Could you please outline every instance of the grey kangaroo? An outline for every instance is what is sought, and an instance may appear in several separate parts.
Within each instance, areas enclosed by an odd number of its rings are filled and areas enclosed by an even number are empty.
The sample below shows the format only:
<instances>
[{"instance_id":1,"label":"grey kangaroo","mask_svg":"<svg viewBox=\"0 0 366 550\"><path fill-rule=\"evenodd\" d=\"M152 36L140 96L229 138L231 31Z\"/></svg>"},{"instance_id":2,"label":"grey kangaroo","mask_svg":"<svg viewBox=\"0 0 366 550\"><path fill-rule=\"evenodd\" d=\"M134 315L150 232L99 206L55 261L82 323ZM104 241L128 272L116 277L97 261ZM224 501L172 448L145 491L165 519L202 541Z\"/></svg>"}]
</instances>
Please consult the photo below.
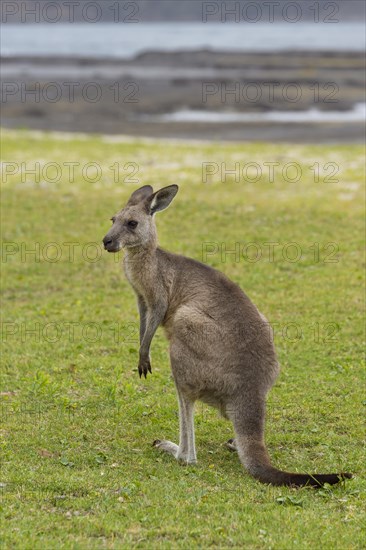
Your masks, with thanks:
<instances>
[{"instance_id":1,"label":"grey kangaroo","mask_svg":"<svg viewBox=\"0 0 366 550\"><path fill-rule=\"evenodd\" d=\"M170 357L172 373L178 395L180 431L179 445L166 440L156 440L153 445L187 463L196 463L196 457L193 412L195 400L200 400L219 409L224 416L232 421L236 437L228 442L229 449L237 450L242 463L249 473L261 482L276 485L300 486L307 485L318 487L325 483L335 484L341 480L353 477L350 473L330 474L305 474L284 472L272 466L264 441L265 405L266 395L278 375L279 368L272 340L268 333L268 322L242 290L219 271L195 260L168 252L158 247L154 214L167 208L178 191L178 185L167 186L154 193L151 186L147 185L133 192L126 206L112 217L113 226L102 241L107 252L115 252L125 248L124 271L136 294L140 318L140 344L138 369L140 377L151 371L149 352L152 339L159 325L163 326L170 344Z\"/></svg>"}]
</instances>

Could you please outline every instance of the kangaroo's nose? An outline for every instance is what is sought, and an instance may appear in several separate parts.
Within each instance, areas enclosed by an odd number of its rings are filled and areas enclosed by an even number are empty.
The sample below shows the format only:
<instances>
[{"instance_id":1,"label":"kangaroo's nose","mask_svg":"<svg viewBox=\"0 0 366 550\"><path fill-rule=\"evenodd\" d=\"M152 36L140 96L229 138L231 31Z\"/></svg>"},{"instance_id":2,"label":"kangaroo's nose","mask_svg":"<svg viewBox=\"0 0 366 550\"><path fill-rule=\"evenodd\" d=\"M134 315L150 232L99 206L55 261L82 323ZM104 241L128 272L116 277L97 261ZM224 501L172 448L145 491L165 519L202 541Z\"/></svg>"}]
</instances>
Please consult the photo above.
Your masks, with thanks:
<instances>
[{"instance_id":1,"label":"kangaroo's nose","mask_svg":"<svg viewBox=\"0 0 366 550\"><path fill-rule=\"evenodd\" d=\"M111 244L112 243L112 239L110 237L106 236L103 240L104 247L107 248L107 246Z\"/></svg>"}]
</instances>

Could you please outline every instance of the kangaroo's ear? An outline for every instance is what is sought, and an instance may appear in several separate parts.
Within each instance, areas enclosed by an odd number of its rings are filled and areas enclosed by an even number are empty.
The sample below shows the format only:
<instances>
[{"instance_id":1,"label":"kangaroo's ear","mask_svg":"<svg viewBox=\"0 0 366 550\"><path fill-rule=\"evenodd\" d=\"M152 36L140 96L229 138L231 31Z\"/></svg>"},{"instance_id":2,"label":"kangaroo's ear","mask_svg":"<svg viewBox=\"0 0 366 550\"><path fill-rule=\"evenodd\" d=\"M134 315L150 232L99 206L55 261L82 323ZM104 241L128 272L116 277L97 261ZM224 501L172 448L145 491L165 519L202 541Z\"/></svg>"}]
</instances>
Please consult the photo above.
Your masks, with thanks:
<instances>
[{"instance_id":1,"label":"kangaroo's ear","mask_svg":"<svg viewBox=\"0 0 366 550\"><path fill-rule=\"evenodd\" d=\"M127 204L130 205L136 205L141 202L152 196L153 192L153 188L149 185L146 185L142 187L133 192Z\"/></svg>"},{"instance_id":2,"label":"kangaroo's ear","mask_svg":"<svg viewBox=\"0 0 366 550\"><path fill-rule=\"evenodd\" d=\"M173 199L177 193L179 188L178 185L174 184L163 188L154 193L149 200L150 206L150 214L152 215L157 212L166 209L170 204Z\"/></svg>"}]
</instances>

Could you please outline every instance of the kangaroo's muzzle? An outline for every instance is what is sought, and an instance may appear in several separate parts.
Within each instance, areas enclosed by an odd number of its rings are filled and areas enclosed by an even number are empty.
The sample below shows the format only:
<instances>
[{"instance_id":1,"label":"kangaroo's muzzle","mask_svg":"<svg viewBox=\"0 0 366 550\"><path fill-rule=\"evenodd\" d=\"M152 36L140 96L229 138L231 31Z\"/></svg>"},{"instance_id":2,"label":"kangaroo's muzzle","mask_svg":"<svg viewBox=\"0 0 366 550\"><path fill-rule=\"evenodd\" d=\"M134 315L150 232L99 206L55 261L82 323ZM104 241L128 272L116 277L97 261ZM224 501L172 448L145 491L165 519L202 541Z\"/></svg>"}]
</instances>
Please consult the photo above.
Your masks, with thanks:
<instances>
[{"instance_id":1,"label":"kangaroo's muzzle","mask_svg":"<svg viewBox=\"0 0 366 550\"><path fill-rule=\"evenodd\" d=\"M104 249L111 253L113 253L118 252L121 248L121 246L119 242L115 240L107 234L104 238L103 241Z\"/></svg>"}]
</instances>

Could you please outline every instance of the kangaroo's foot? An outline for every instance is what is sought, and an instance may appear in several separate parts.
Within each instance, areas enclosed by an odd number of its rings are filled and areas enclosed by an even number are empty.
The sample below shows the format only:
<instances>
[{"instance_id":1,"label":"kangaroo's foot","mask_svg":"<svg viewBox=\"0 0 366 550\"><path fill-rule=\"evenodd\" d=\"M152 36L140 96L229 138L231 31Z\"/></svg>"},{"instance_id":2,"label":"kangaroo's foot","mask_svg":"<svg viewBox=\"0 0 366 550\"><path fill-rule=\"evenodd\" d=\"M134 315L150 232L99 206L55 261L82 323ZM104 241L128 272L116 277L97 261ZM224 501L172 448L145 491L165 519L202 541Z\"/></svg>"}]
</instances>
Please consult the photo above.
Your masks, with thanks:
<instances>
[{"instance_id":1,"label":"kangaroo's foot","mask_svg":"<svg viewBox=\"0 0 366 550\"><path fill-rule=\"evenodd\" d=\"M232 438L233 439L229 439L226 443L226 446L229 450L233 452L237 451L236 440Z\"/></svg>"},{"instance_id":2,"label":"kangaroo's foot","mask_svg":"<svg viewBox=\"0 0 366 550\"><path fill-rule=\"evenodd\" d=\"M184 462L187 464L192 464L196 463L196 457L190 457L188 453L181 450L178 445L170 441L166 440L156 440L153 442L153 446L173 455L176 459Z\"/></svg>"}]
</instances>

